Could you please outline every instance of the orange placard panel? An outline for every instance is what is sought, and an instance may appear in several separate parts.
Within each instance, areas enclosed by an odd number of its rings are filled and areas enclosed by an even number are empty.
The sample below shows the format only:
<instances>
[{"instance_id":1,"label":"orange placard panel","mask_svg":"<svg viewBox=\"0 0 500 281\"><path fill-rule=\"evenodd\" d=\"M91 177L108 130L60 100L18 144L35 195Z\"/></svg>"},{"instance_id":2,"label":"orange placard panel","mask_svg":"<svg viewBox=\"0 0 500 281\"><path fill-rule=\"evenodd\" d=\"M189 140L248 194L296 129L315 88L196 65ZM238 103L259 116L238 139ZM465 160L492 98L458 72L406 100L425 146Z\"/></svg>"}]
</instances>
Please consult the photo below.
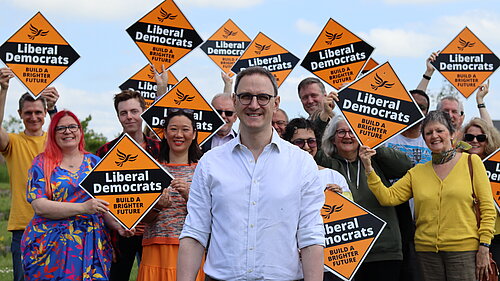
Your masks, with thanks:
<instances>
[{"instance_id":1,"label":"orange placard panel","mask_svg":"<svg viewBox=\"0 0 500 281\"><path fill-rule=\"evenodd\" d=\"M420 109L414 101L412 96L408 93L391 66L387 61L386 63L380 65L354 82L348 85L338 92L339 101L337 103L348 124L361 144L374 148L378 147L391 137L407 129L424 118Z\"/></svg>"},{"instance_id":2,"label":"orange placard panel","mask_svg":"<svg viewBox=\"0 0 500 281\"><path fill-rule=\"evenodd\" d=\"M204 41L201 38L175 3L171 0L165 0L142 18L127 29L127 32L143 53L151 64L158 70L162 69L162 65L167 69Z\"/></svg>"},{"instance_id":3,"label":"orange placard panel","mask_svg":"<svg viewBox=\"0 0 500 281\"><path fill-rule=\"evenodd\" d=\"M146 103L146 108L149 108L153 102L157 99L157 87L156 82L154 78L155 74L155 70L152 65L148 64L121 85L118 87L122 90L131 89L140 92L144 98ZM170 70L167 70L168 80L167 88L167 92L174 87L174 85L178 83L177 79Z\"/></svg>"},{"instance_id":4,"label":"orange placard panel","mask_svg":"<svg viewBox=\"0 0 500 281\"><path fill-rule=\"evenodd\" d=\"M374 50L374 48L334 20L330 18L328 21L301 64L305 68L336 89L342 88L342 86L355 80L358 76Z\"/></svg>"},{"instance_id":5,"label":"orange placard panel","mask_svg":"<svg viewBox=\"0 0 500 281\"><path fill-rule=\"evenodd\" d=\"M163 134L164 118L168 116L169 112L173 112L181 110L193 115L196 123L198 133L197 142L201 145L212 135L216 133L225 123L221 116L217 112L205 99L197 89L193 85L188 78L184 78L178 83L168 92L153 103L147 110L142 113L141 117L159 138L163 139Z\"/></svg>"},{"instance_id":6,"label":"orange placard panel","mask_svg":"<svg viewBox=\"0 0 500 281\"><path fill-rule=\"evenodd\" d=\"M488 77L500 66L500 60L469 28L465 27L441 52L432 64L465 98L468 98L481 84L485 82Z\"/></svg>"},{"instance_id":7,"label":"orange placard panel","mask_svg":"<svg viewBox=\"0 0 500 281\"><path fill-rule=\"evenodd\" d=\"M359 267L384 228L386 223L382 220L355 203L349 200L335 192L326 189L325 194L325 203L321 211L325 230L324 266L327 269L343 280L351 280Z\"/></svg>"},{"instance_id":8,"label":"orange placard panel","mask_svg":"<svg viewBox=\"0 0 500 281\"><path fill-rule=\"evenodd\" d=\"M159 164L138 144L127 134L124 134L113 147L101 160L94 168L82 181L80 185L91 197L101 199L110 203L109 207L111 215L125 228L129 229L134 228L147 213L156 203L164 189L168 187L173 177Z\"/></svg>"},{"instance_id":9,"label":"orange placard panel","mask_svg":"<svg viewBox=\"0 0 500 281\"><path fill-rule=\"evenodd\" d=\"M370 58L367 62L363 68L360 73L360 76L365 74L379 65L374 59Z\"/></svg>"},{"instance_id":10,"label":"orange placard panel","mask_svg":"<svg viewBox=\"0 0 500 281\"><path fill-rule=\"evenodd\" d=\"M245 51L231 69L235 74L247 68L254 66L260 66L266 69L273 74L277 81L278 87L281 85L299 61L299 59L264 34L260 32L250 44Z\"/></svg>"},{"instance_id":11,"label":"orange placard panel","mask_svg":"<svg viewBox=\"0 0 500 281\"><path fill-rule=\"evenodd\" d=\"M199 47L227 74L233 77L234 73L230 69L243 53L250 43L251 40L230 18L205 42Z\"/></svg>"},{"instance_id":12,"label":"orange placard panel","mask_svg":"<svg viewBox=\"0 0 500 281\"><path fill-rule=\"evenodd\" d=\"M497 210L500 212L500 148L494 152L483 160L486 170L486 172L489 178L493 196Z\"/></svg>"},{"instance_id":13,"label":"orange placard panel","mask_svg":"<svg viewBox=\"0 0 500 281\"><path fill-rule=\"evenodd\" d=\"M22 84L26 86L34 98L38 98L41 92L58 77L80 57L76 52L47 20L39 11L34 17L33 17L24 25L0 47L0 59L11 69L21 82Z\"/></svg>"}]
</instances>

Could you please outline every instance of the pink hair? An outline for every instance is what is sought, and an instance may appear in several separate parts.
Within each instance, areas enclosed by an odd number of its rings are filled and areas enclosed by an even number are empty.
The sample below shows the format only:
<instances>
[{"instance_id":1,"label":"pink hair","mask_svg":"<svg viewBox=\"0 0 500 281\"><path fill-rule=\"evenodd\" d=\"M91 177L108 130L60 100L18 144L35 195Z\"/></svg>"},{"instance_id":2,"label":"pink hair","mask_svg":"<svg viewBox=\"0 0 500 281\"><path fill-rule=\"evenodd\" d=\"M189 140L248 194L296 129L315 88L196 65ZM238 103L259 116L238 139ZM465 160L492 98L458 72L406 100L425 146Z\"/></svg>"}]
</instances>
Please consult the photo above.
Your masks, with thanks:
<instances>
[{"instance_id":1,"label":"pink hair","mask_svg":"<svg viewBox=\"0 0 500 281\"><path fill-rule=\"evenodd\" d=\"M78 147L79 151L83 153L87 153L85 150L85 144L83 131L81 127L81 123L75 114L70 111L66 110L62 110L52 116L50 125L49 126L47 140L45 146L44 152L42 153L43 165L43 169L45 181L46 185L45 184L46 193L49 199L52 199L52 188L50 182L51 176L56 166L60 165L63 156L61 149L55 140L56 130L55 130L62 117L69 116L74 119L74 120L80 128L81 134Z\"/></svg>"}]
</instances>

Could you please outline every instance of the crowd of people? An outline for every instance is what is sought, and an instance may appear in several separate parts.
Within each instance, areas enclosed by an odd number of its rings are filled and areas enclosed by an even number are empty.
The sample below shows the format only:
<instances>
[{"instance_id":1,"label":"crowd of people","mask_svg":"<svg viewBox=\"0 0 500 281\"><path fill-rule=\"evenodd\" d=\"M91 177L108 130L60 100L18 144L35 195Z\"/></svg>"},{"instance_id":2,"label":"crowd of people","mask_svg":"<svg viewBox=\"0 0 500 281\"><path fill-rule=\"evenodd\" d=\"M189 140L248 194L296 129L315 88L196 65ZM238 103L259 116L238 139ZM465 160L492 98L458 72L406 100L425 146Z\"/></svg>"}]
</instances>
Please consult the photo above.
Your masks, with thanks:
<instances>
[{"instance_id":1,"label":"crowd of people","mask_svg":"<svg viewBox=\"0 0 500 281\"><path fill-rule=\"evenodd\" d=\"M139 262L138 281L157 280L341 280L323 267L324 228L320 212L325 200L324 190L340 193L382 219L387 224L356 273L354 280L481 280L493 270L489 264L489 255L500 262L500 216L496 210L488 177L481 161L500 147L500 135L486 109L484 99L489 90L489 83L481 84L475 96L481 118L473 118L463 127L465 116L462 102L453 96L442 97L434 110L430 110L430 100L425 90L434 70L431 64L438 54L433 52L427 61L427 67L417 88L409 92L426 118L392 138L376 150L360 145L343 115L334 115L337 92L327 93L320 79L309 77L300 82L296 91L308 117L290 119L281 105L275 77L262 67L251 67L237 74L235 81L223 73L224 91L212 97L212 105L226 122L203 146L198 145L196 124L192 111L181 109L169 109L164 121L163 137L160 141L144 132L141 115L146 108L144 98L136 91L124 90L114 96L114 107L122 129L174 176L169 187L163 190L159 199L134 230L124 229L109 213L109 202L92 198L77 185L121 138L110 141L94 152L85 151L84 135L79 119L70 110L57 110L58 91L52 87L46 88L37 100L25 93L19 100L19 115L24 125L24 132L8 133L0 125L0 149L8 166L12 198L8 229L12 234L11 250L15 280L129 280L135 258ZM14 75L9 68L0 68L0 124L3 120L9 81ZM166 92L168 78L165 69L155 75L158 97ZM47 133L42 130L47 112L51 119ZM477 197L480 214L476 220L473 197ZM232 128L238 118L240 128Z\"/></svg>"}]
</instances>

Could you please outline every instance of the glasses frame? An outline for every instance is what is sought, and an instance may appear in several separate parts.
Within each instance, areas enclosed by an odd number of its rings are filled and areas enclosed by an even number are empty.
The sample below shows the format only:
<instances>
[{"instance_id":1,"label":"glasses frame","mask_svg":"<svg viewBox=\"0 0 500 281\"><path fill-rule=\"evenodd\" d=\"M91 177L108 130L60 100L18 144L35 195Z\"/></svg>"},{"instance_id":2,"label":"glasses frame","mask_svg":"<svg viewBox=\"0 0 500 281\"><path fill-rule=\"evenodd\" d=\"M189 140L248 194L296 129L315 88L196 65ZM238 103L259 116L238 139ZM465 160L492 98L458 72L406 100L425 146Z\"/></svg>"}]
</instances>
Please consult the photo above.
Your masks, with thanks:
<instances>
[{"instance_id":1,"label":"glasses frame","mask_svg":"<svg viewBox=\"0 0 500 281\"><path fill-rule=\"evenodd\" d=\"M231 117L233 116L235 112L234 111L226 110L215 110L222 116L223 113L226 115L224 116Z\"/></svg>"},{"instance_id":2,"label":"glasses frame","mask_svg":"<svg viewBox=\"0 0 500 281\"><path fill-rule=\"evenodd\" d=\"M344 138L348 133L350 136L351 137L355 137L355 135L353 131L349 130L336 130L335 133L335 135L341 138Z\"/></svg>"},{"instance_id":3,"label":"glasses frame","mask_svg":"<svg viewBox=\"0 0 500 281\"><path fill-rule=\"evenodd\" d=\"M72 125L64 126L56 126L55 128L55 132L57 133L64 134L68 130L73 133L77 132L80 128L81 127L77 124L70 124Z\"/></svg>"},{"instance_id":4,"label":"glasses frame","mask_svg":"<svg viewBox=\"0 0 500 281\"><path fill-rule=\"evenodd\" d=\"M275 98L277 95L262 94L252 95L254 94L244 93L239 93L241 94L236 94L236 96L241 104L244 105L250 105L252 102L254 97L256 98L257 102L260 106L265 106L269 104L271 99L271 98ZM247 102L243 102L242 100L242 96L251 96L251 99ZM259 97L264 97L267 99L263 101L261 100L259 100Z\"/></svg>"},{"instance_id":5,"label":"glasses frame","mask_svg":"<svg viewBox=\"0 0 500 281\"><path fill-rule=\"evenodd\" d=\"M472 134L466 133L468 134L464 134L464 140L468 142L471 142L475 140L476 138L477 142L485 142L487 139L487 135L485 134L474 135Z\"/></svg>"},{"instance_id":6,"label":"glasses frame","mask_svg":"<svg viewBox=\"0 0 500 281\"><path fill-rule=\"evenodd\" d=\"M317 139L315 138L311 138L305 139L299 138L292 141L290 142L293 144L303 149L306 143L308 143L307 144L309 148L313 148L317 147ZM301 143L303 144L298 144Z\"/></svg>"}]
</instances>

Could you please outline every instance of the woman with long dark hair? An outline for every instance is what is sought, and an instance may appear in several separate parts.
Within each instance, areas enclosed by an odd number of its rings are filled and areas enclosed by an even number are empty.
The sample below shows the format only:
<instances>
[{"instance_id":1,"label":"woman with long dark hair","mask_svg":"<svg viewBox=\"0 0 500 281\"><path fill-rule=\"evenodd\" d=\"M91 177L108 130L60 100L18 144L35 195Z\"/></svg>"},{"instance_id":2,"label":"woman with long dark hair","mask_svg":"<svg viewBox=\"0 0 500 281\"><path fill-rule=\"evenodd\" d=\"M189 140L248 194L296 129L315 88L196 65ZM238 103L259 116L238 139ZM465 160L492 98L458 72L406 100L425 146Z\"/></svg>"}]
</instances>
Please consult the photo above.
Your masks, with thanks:
<instances>
[{"instance_id":1,"label":"woman with long dark hair","mask_svg":"<svg viewBox=\"0 0 500 281\"><path fill-rule=\"evenodd\" d=\"M187 110L169 111L164 123L164 132L161 144L159 161L174 177L169 188L163 194L163 208L154 208L145 220L150 220L146 226L143 238L143 253L138 275L138 281L153 280L176 280L177 255L179 246L179 236L182 229L187 212L186 204L189 196L189 188L196 165L202 153L196 140L197 136L196 124L192 113ZM197 276L198 281L204 280L204 275L201 271Z\"/></svg>"},{"instance_id":2,"label":"woman with long dark hair","mask_svg":"<svg viewBox=\"0 0 500 281\"><path fill-rule=\"evenodd\" d=\"M110 227L119 231L121 235L131 236L133 232L126 231L107 213L109 204L103 200L93 199L78 185L81 181L99 161L100 158L86 151L83 133L79 120L72 112L64 110L54 115L48 130L48 136L44 152L39 155L34 159L32 167L29 171L27 187L27 199L35 211L35 215L25 230L21 244L23 255L23 266L25 273L25 280L107 280L112 256L112 251L105 223Z\"/></svg>"}]
</instances>

